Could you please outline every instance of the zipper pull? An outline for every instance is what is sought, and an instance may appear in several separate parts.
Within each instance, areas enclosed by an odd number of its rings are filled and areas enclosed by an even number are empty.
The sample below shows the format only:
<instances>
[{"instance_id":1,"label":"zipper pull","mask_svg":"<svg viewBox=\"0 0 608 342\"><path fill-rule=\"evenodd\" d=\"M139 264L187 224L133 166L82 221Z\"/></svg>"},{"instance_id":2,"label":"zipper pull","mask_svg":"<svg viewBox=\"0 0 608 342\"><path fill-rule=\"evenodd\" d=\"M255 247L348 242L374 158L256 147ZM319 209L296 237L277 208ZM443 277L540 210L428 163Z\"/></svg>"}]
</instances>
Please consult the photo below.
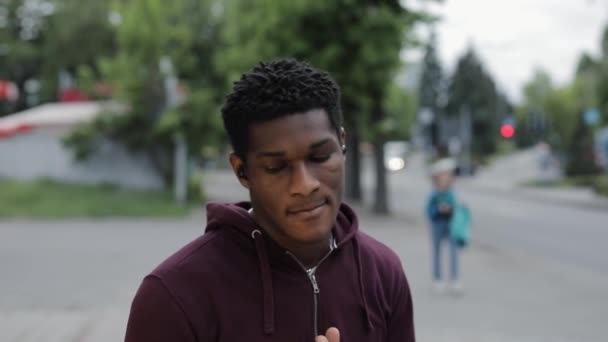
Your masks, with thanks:
<instances>
[{"instance_id":1,"label":"zipper pull","mask_svg":"<svg viewBox=\"0 0 608 342\"><path fill-rule=\"evenodd\" d=\"M316 277L313 272L313 274L310 275L311 282L313 287L314 293L317 294L320 292L317 282Z\"/></svg>"}]
</instances>

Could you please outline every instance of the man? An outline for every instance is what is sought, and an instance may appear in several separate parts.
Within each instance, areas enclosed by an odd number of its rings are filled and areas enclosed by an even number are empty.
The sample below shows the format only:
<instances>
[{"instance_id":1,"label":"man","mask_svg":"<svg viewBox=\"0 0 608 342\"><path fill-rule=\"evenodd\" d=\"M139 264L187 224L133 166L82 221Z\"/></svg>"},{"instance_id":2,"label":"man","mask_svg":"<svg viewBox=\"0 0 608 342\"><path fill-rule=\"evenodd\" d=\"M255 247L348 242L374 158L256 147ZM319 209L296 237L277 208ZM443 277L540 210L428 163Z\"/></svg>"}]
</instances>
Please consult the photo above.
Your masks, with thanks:
<instances>
[{"instance_id":1,"label":"man","mask_svg":"<svg viewBox=\"0 0 608 342\"><path fill-rule=\"evenodd\" d=\"M233 148L230 163L240 183L249 191L251 201L234 204L211 204L207 206L208 221L205 233L166 260L144 279L133 302L126 335L126 342L247 341L349 341L414 341L412 301L407 281L398 257L385 246L358 230L357 217L351 208L342 203L345 154L345 132L341 125L340 90L328 74L301 62L289 59L260 64L237 81L222 110L224 125Z\"/></svg>"}]
</instances>

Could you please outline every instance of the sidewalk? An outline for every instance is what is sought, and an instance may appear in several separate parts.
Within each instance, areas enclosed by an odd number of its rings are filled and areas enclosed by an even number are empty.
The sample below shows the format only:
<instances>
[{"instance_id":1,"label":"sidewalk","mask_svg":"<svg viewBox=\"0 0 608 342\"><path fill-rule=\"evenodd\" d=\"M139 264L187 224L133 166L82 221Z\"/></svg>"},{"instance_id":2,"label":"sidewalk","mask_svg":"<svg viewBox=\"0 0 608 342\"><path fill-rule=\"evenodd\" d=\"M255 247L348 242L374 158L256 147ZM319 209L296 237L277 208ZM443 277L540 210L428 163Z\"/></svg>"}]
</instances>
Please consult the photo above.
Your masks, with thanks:
<instances>
[{"instance_id":1,"label":"sidewalk","mask_svg":"<svg viewBox=\"0 0 608 342\"><path fill-rule=\"evenodd\" d=\"M571 265L561 264L517 251L499 250L480 245L474 241L462 256L461 265L466 293L461 297L434 294L430 289L430 254L426 228L419 218L407 212L400 212L390 217L380 217L372 215L367 208L355 207L361 221L361 229L385 243L395 250L401 258L411 285L415 306L417 340L425 342L545 342L600 342L605 340L605 319L608 315L608 277L583 270ZM214 172L205 174L210 199L232 201L247 198L246 192L230 184L236 183L236 179L228 172Z\"/></svg>"}]
</instances>

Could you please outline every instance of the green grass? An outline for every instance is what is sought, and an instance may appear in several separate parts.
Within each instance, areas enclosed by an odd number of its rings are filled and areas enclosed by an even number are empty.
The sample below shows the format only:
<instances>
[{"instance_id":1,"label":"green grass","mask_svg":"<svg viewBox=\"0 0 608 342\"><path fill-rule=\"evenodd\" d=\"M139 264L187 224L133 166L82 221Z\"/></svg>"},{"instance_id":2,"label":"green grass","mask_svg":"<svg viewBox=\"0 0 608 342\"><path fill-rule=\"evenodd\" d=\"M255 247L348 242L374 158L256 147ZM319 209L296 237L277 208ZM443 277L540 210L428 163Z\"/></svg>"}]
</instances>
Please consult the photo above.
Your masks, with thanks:
<instances>
[{"instance_id":1,"label":"green grass","mask_svg":"<svg viewBox=\"0 0 608 342\"><path fill-rule=\"evenodd\" d=\"M85 185L67 184L46 180L41 180L33 182L19 182L0 178L0 218L37 218L52 219L86 217L98 218L107 217L174 217L187 215L195 203L201 203L193 200L192 203L181 205L174 201L170 192L152 192L125 190L111 185Z\"/></svg>"},{"instance_id":2,"label":"green grass","mask_svg":"<svg viewBox=\"0 0 608 342\"><path fill-rule=\"evenodd\" d=\"M594 190L600 195L608 197L608 175L601 175L603 176L598 176L593 186Z\"/></svg>"}]
</instances>

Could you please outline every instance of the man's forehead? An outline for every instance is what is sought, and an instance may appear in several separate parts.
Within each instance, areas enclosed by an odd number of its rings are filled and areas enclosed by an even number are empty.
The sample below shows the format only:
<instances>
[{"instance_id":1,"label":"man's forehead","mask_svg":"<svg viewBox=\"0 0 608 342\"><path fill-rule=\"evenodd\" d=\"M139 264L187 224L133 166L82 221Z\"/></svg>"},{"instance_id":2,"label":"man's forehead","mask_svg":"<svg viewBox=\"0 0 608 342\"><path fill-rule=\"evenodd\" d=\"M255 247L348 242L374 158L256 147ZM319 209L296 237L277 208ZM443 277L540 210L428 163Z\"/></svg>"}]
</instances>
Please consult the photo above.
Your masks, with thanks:
<instances>
[{"instance_id":1,"label":"man's forehead","mask_svg":"<svg viewBox=\"0 0 608 342\"><path fill-rule=\"evenodd\" d=\"M286 116L265 122L252 125L249 130L249 137L250 149L258 151L262 150L293 147L296 145L300 148L310 148L314 144L322 141L336 139L336 133L332 128L327 115L323 110L316 110L303 113L299 113Z\"/></svg>"}]
</instances>

